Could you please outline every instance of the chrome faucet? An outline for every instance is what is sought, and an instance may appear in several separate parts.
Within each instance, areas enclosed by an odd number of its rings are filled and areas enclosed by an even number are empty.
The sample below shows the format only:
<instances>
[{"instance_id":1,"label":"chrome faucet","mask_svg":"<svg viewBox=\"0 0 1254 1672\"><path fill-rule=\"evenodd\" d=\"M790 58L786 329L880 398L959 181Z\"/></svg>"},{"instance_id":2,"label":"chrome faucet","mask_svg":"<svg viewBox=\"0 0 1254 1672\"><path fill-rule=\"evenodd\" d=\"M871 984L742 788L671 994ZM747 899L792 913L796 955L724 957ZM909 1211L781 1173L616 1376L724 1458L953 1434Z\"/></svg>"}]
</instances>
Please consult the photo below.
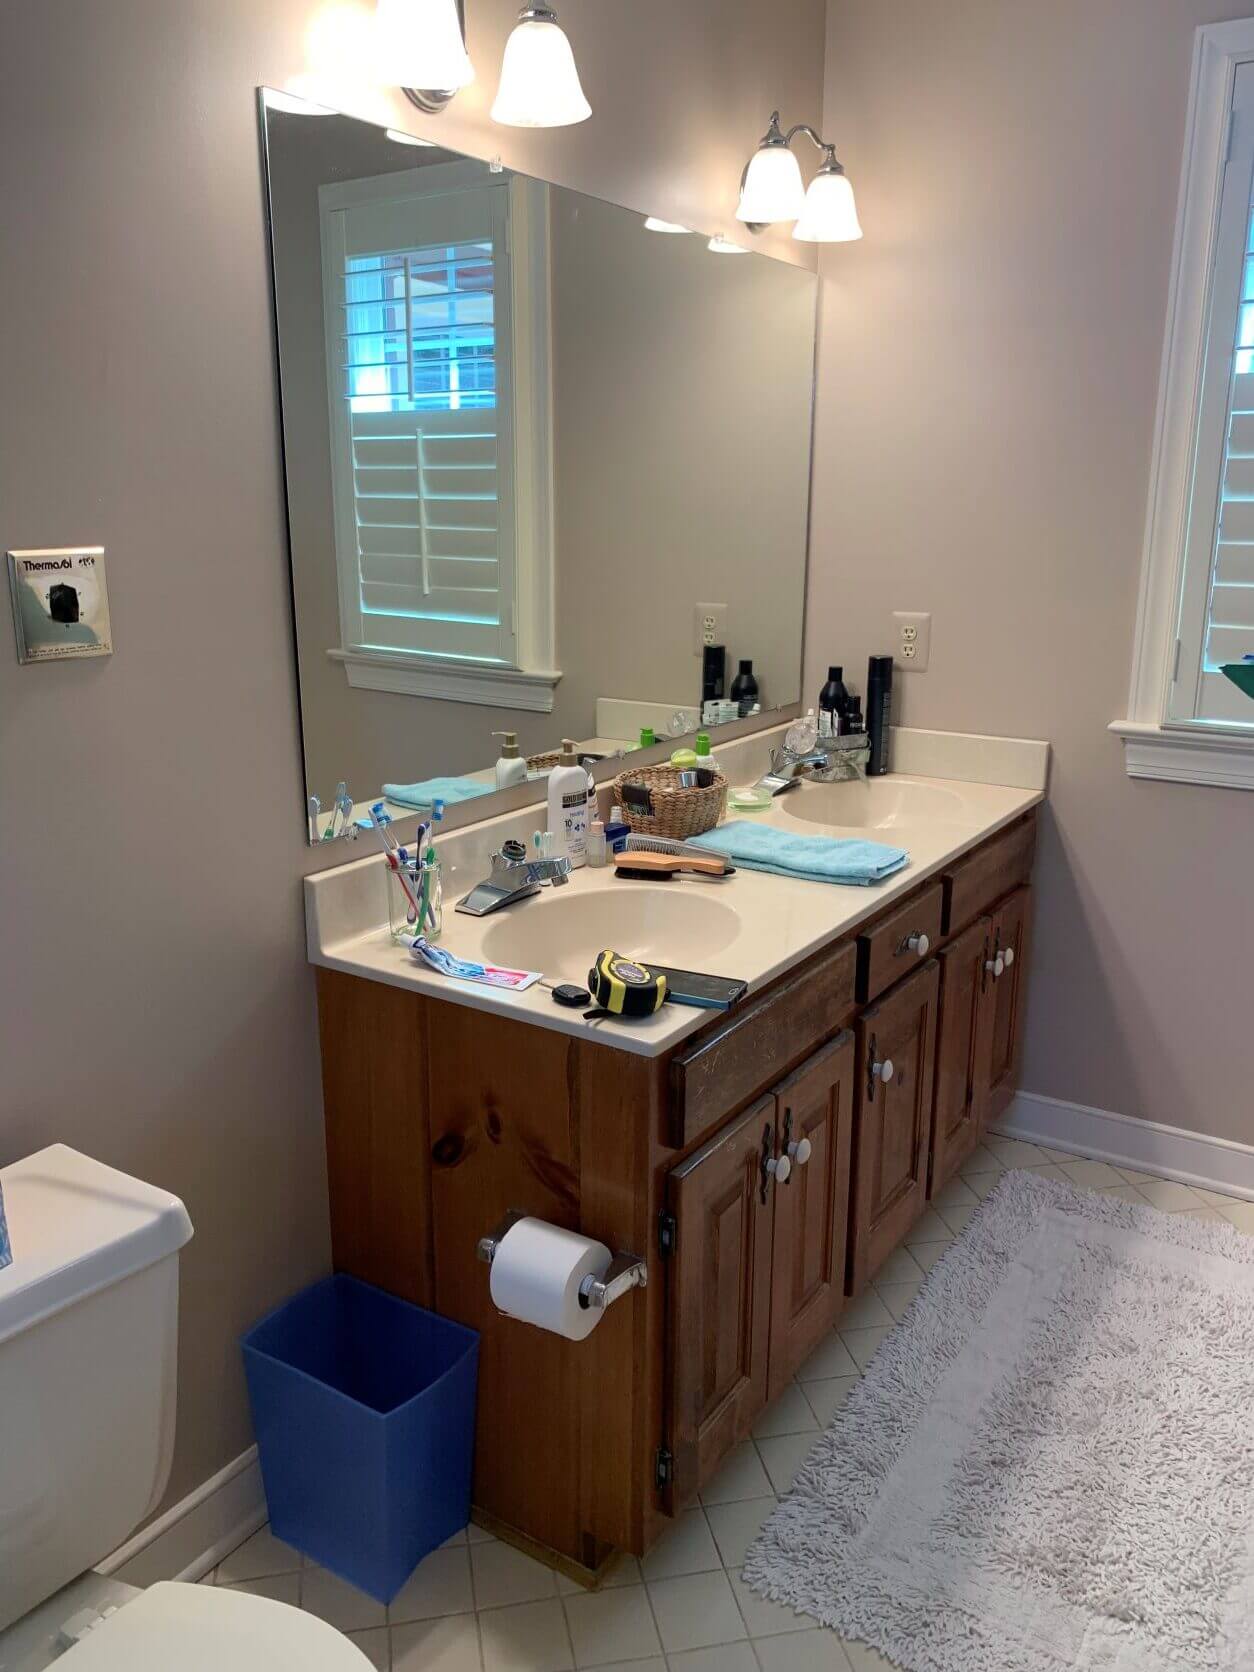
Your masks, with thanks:
<instances>
[{"instance_id":1,"label":"chrome faucet","mask_svg":"<svg viewBox=\"0 0 1254 1672\"><path fill-rule=\"evenodd\" d=\"M783 745L772 751L768 772L761 777L755 787L763 789L773 796L778 796L805 779L820 782L836 782L865 778L870 756L870 744L868 734L862 732L819 739L811 750L801 754Z\"/></svg>"},{"instance_id":2,"label":"chrome faucet","mask_svg":"<svg viewBox=\"0 0 1254 1672\"><path fill-rule=\"evenodd\" d=\"M546 881L557 887L567 884L571 867L568 857L553 857L529 860L524 845L518 840L508 840L492 858L492 870L489 878L477 884L455 907L455 911L482 917L538 893Z\"/></svg>"}]
</instances>

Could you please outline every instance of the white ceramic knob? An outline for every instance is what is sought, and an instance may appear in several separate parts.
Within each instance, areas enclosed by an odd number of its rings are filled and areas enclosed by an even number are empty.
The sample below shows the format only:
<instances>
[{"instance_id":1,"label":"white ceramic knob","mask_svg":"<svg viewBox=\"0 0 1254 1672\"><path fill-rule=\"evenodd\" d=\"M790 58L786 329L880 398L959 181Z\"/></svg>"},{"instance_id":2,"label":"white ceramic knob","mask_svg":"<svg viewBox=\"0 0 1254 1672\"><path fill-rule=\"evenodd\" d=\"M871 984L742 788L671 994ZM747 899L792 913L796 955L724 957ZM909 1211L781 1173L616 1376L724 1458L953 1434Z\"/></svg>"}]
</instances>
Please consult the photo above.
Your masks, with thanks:
<instances>
[{"instance_id":1,"label":"white ceramic knob","mask_svg":"<svg viewBox=\"0 0 1254 1672\"><path fill-rule=\"evenodd\" d=\"M886 1085L892 1080L894 1073L894 1064L890 1058L872 1065L872 1075L882 1083Z\"/></svg>"},{"instance_id":2,"label":"white ceramic knob","mask_svg":"<svg viewBox=\"0 0 1254 1672\"><path fill-rule=\"evenodd\" d=\"M906 945L920 957L926 956L930 948L930 940L927 934L922 932L914 932L910 936Z\"/></svg>"},{"instance_id":3,"label":"white ceramic knob","mask_svg":"<svg viewBox=\"0 0 1254 1672\"><path fill-rule=\"evenodd\" d=\"M1005 961L1002 954L998 953L996 957L985 961L985 971L992 973L995 979L999 978L1004 973Z\"/></svg>"},{"instance_id":4,"label":"white ceramic knob","mask_svg":"<svg viewBox=\"0 0 1254 1672\"><path fill-rule=\"evenodd\" d=\"M791 1142L788 1147L788 1154L799 1168L806 1165L812 1156L812 1143L807 1137L799 1140Z\"/></svg>"},{"instance_id":5,"label":"white ceramic knob","mask_svg":"<svg viewBox=\"0 0 1254 1672\"><path fill-rule=\"evenodd\" d=\"M792 1163L788 1155L779 1157L774 1157L767 1161L766 1170L775 1180L779 1184L785 1184L791 1175Z\"/></svg>"},{"instance_id":6,"label":"white ceramic knob","mask_svg":"<svg viewBox=\"0 0 1254 1672\"><path fill-rule=\"evenodd\" d=\"M1015 951L1013 947L1007 947L1002 955L1004 966L1006 969L1012 966L1015 960Z\"/></svg>"}]
</instances>

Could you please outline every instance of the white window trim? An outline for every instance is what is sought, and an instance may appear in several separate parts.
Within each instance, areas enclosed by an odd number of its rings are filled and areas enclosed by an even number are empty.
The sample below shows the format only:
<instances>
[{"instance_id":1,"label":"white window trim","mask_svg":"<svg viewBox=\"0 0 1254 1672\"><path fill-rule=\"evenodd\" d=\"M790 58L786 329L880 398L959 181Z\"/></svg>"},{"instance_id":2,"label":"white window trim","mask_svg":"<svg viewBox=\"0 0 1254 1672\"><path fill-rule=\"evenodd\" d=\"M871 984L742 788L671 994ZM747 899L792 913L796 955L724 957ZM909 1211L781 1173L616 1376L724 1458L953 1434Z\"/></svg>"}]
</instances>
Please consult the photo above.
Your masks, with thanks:
<instances>
[{"instance_id":1,"label":"white window trim","mask_svg":"<svg viewBox=\"0 0 1254 1672\"><path fill-rule=\"evenodd\" d=\"M1200 27L1196 35L1157 414L1127 720L1114 721L1109 729L1124 739L1125 767L1131 777L1254 789L1254 737L1247 731L1209 723L1168 720L1168 699L1177 658L1177 621L1187 534L1195 432L1204 372L1213 250L1228 150L1229 116L1237 67L1254 59L1254 18Z\"/></svg>"},{"instance_id":2,"label":"white window trim","mask_svg":"<svg viewBox=\"0 0 1254 1672\"><path fill-rule=\"evenodd\" d=\"M342 664L350 687L529 711L551 712L562 673L556 666L556 587L553 442L551 234L549 189L544 182L522 176L511 176L509 225L514 389L515 620L516 665L500 665L350 643L327 650L328 660ZM361 202L394 194L399 176L394 174L367 181L351 181L339 190ZM471 171L466 165L444 165L441 174L463 180ZM431 168L413 173L425 184L431 181Z\"/></svg>"},{"instance_id":3,"label":"white window trim","mask_svg":"<svg viewBox=\"0 0 1254 1672\"><path fill-rule=\"evenodd\" d=\"M553 710L555 689L562 676L560 671L500 667L476 661L459 661L415 652L384 650L368 647L328 649L327 658L342 665L349 685L354 688L546 713Z\"/></svg>"}]
</instances>

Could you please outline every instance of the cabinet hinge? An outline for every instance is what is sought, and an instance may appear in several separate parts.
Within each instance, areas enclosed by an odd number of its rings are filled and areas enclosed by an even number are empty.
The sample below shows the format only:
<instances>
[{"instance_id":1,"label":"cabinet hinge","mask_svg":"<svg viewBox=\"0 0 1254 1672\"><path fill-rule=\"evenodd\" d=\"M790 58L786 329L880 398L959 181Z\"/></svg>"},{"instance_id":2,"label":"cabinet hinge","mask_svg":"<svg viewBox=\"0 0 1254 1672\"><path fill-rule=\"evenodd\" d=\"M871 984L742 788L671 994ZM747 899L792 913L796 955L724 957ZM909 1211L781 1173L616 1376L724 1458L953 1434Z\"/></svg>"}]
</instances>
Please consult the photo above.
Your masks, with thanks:
<instances>
[{"instance_id":1,"label":"cabinet hinge","mask_svg":"<svg viewBox=\"0 0 1254 1672\"><path fill-rule=\"evenodd\" d=\"M658 1217L658 1246L660 1255L664 1258L670 1258L676 1252L678 1231L676 1216L668 1210L662 1210Z\"/></svg>"},{"instance_id":2,"label":"cabinet hinge","mask_svg":"<svg viewBox=\"0 0 1254 1672\"><path fill-rule=\"evenodd\" d=\"M666 1445L661 1445L655 1455L655 1484L658 1490L662 1490L671 1485L674 1477L674 1460L672 1452Z\"/></svg>"}]
</instances>

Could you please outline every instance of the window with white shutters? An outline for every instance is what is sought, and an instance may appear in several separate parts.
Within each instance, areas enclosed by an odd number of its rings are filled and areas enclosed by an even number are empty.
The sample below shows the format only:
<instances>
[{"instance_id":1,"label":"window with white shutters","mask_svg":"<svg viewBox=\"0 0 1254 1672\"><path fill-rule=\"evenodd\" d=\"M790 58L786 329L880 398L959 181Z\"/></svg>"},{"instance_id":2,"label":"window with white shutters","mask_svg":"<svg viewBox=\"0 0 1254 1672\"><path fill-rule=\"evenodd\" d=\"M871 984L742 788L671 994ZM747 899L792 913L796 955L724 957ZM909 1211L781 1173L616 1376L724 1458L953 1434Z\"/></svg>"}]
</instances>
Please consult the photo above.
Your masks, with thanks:
<instances>
[{"instance_id":1,"label":"window with white shutters","mask_svg":"<svg viewBox=\"0 0 1254 1672\"><path fill-rule=\"evenodd\" d=\"M1215 220L1204 359L1197 407L1195 448L1180 587L1176 652L1169 685L1166 717L1169 722L1225 728L1254 727L1254 702L1222 670L1254 654L1254 62L1237 66L1233 79L1225 164Z\"/></svg>"},{"instance_id":2,"label":"window with white shutters","mask_svg":"<svg viewBox=\"0 0 1254 1672\"><path fill-rule=\"evenodd\" d=\"M479 165L438 165L321 188L323 287L341 624L345 652L382 652L517 668L513 285L510 268L511 191L508 179L486 180Z\"/></svg>"}]
</instances>

